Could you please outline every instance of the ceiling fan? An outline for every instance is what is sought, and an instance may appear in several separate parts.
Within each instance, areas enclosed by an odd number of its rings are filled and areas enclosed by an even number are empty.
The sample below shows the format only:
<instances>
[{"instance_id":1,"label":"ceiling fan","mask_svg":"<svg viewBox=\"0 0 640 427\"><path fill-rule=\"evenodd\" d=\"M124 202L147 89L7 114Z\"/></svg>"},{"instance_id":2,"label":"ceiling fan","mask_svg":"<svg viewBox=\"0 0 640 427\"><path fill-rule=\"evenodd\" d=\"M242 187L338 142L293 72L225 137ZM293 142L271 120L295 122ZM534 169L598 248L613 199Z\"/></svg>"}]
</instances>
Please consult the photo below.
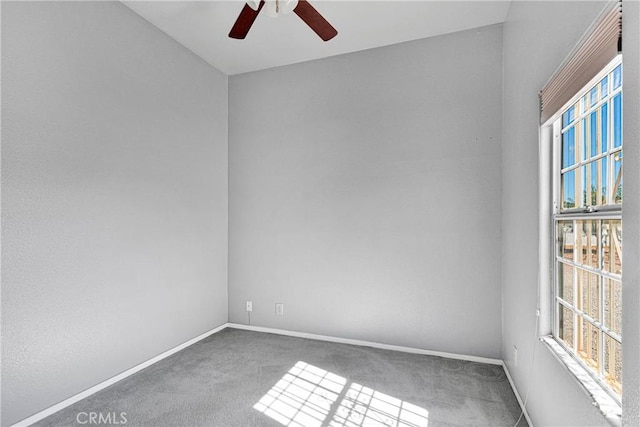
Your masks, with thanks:
<instances>
[{"instance_id":1,"label":"ceiling fan","mask_svg":"<svg viewBox=\"0 0 640 427\"><path fill-rule=\"evenodd\" d=\"M292 11L302 19L322 40L327 41L331 39L337 35L337 31L307 0L249 0L244 6L229 34L229 38L241 39L245 38L259 13L263 8L270 17L276 17L282 14L286 14Z\"/></svg>"}]
</instances>

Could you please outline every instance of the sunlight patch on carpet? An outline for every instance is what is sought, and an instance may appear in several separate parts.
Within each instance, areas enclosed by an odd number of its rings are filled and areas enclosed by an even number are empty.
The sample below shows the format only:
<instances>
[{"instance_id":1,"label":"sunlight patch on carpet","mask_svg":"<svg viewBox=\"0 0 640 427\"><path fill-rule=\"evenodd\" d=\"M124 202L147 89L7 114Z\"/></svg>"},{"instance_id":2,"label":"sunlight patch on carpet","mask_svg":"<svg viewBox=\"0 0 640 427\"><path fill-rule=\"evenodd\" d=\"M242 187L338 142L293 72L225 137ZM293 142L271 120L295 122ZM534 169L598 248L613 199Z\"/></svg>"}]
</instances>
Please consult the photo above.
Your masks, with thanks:
<instances>
[{"instance_id":1,"label":"sunlight patch on carpet","mask_svg":"<svg viewBox=\"0 0 640 427\"><path fill-rule=\"evenodd\" d=\"M323 426L340 427L361 427L378 426L401 427L428 427L428 410L356 383L350 383L349 387L345 378L299 360L254 406L256 409L284 426L299 427L319 427Z\"/></svg>"}]
</instances>

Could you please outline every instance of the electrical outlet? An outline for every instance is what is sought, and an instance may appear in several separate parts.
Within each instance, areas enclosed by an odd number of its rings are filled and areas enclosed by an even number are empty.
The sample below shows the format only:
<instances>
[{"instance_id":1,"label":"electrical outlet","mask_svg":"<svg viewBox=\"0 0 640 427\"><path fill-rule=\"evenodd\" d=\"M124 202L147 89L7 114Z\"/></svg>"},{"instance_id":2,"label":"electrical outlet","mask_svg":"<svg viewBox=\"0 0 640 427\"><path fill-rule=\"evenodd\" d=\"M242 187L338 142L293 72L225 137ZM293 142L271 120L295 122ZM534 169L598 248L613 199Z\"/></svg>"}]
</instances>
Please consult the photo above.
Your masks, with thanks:
<instances>
[{"instance_id":1,"label":"electrical outlet","mask_svg":"<svg viewBox=\"0 0 640 427\"><path fill-rule=\"evenodd\" d=\"M276 303L275 305L276 311L276 315L284 315L284 304L282 303Z\"/></svg>"},{"instance_id":2,"label":"electrical outlet","mask_svg":"<svg viewBox=\"0 0 640 427\"><path fill-rule=\"evenodd\" d=\"M252 312L252 301L246 301L246 311L248 312Z\"/></svg>"},{"instance_id":3,"label":"electrical outlet","mask_svg":"<svg viewBox=\"0 0 640 427\"><path fill-rule=\"evenodd\" d=\"M517 346L514 345L513 348L513 353L514 367L517 367L518 359L518 350Z\"/></svg>"}]
</instances>

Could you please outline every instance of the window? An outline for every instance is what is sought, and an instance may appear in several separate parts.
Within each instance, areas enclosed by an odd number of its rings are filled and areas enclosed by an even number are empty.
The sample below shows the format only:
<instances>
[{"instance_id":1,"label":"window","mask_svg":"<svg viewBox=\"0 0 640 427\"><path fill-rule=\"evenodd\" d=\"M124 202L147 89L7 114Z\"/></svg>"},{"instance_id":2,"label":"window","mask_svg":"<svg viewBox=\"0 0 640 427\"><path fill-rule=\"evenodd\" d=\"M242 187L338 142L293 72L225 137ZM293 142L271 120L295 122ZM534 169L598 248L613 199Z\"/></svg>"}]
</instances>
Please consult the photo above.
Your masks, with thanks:
<instances>
[{"instance_id":1,"label":"window","mask_svg":"<svg viewBox=\"0 0 640 427\"><path fill-rule=\"evenodd\" d=\"M623 197L622 84L622 61L619 55L552 119L553 135L553 181L554 275L554 309L553 336L616 400L620 401L622 392L622 333L621 329L622 309L622 214Z\"/></svg>"}]
</instances>

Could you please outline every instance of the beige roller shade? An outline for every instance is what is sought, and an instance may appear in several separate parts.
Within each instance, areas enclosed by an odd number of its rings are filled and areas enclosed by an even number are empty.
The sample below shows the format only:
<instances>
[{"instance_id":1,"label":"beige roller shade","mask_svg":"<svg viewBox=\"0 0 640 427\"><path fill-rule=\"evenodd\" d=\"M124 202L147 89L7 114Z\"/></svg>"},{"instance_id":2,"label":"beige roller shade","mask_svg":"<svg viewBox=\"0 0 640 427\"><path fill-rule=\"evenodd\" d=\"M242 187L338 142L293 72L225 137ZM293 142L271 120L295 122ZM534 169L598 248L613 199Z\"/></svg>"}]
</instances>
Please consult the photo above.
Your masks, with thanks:
<instances>
[{"instance_id":1,"label":"beige roller shade","mask_svg":"<svg viewBox=\"0 0 640 427\"><path fill-rule=\"evenodd\" d=\"M550 118L607 65L621 50L622 6L622 1L620 0L611 4L600 16L572 53L555 73L541 91L540 95L541 111L541 123L545 123Z\"/></svg>"}]
</instances>

